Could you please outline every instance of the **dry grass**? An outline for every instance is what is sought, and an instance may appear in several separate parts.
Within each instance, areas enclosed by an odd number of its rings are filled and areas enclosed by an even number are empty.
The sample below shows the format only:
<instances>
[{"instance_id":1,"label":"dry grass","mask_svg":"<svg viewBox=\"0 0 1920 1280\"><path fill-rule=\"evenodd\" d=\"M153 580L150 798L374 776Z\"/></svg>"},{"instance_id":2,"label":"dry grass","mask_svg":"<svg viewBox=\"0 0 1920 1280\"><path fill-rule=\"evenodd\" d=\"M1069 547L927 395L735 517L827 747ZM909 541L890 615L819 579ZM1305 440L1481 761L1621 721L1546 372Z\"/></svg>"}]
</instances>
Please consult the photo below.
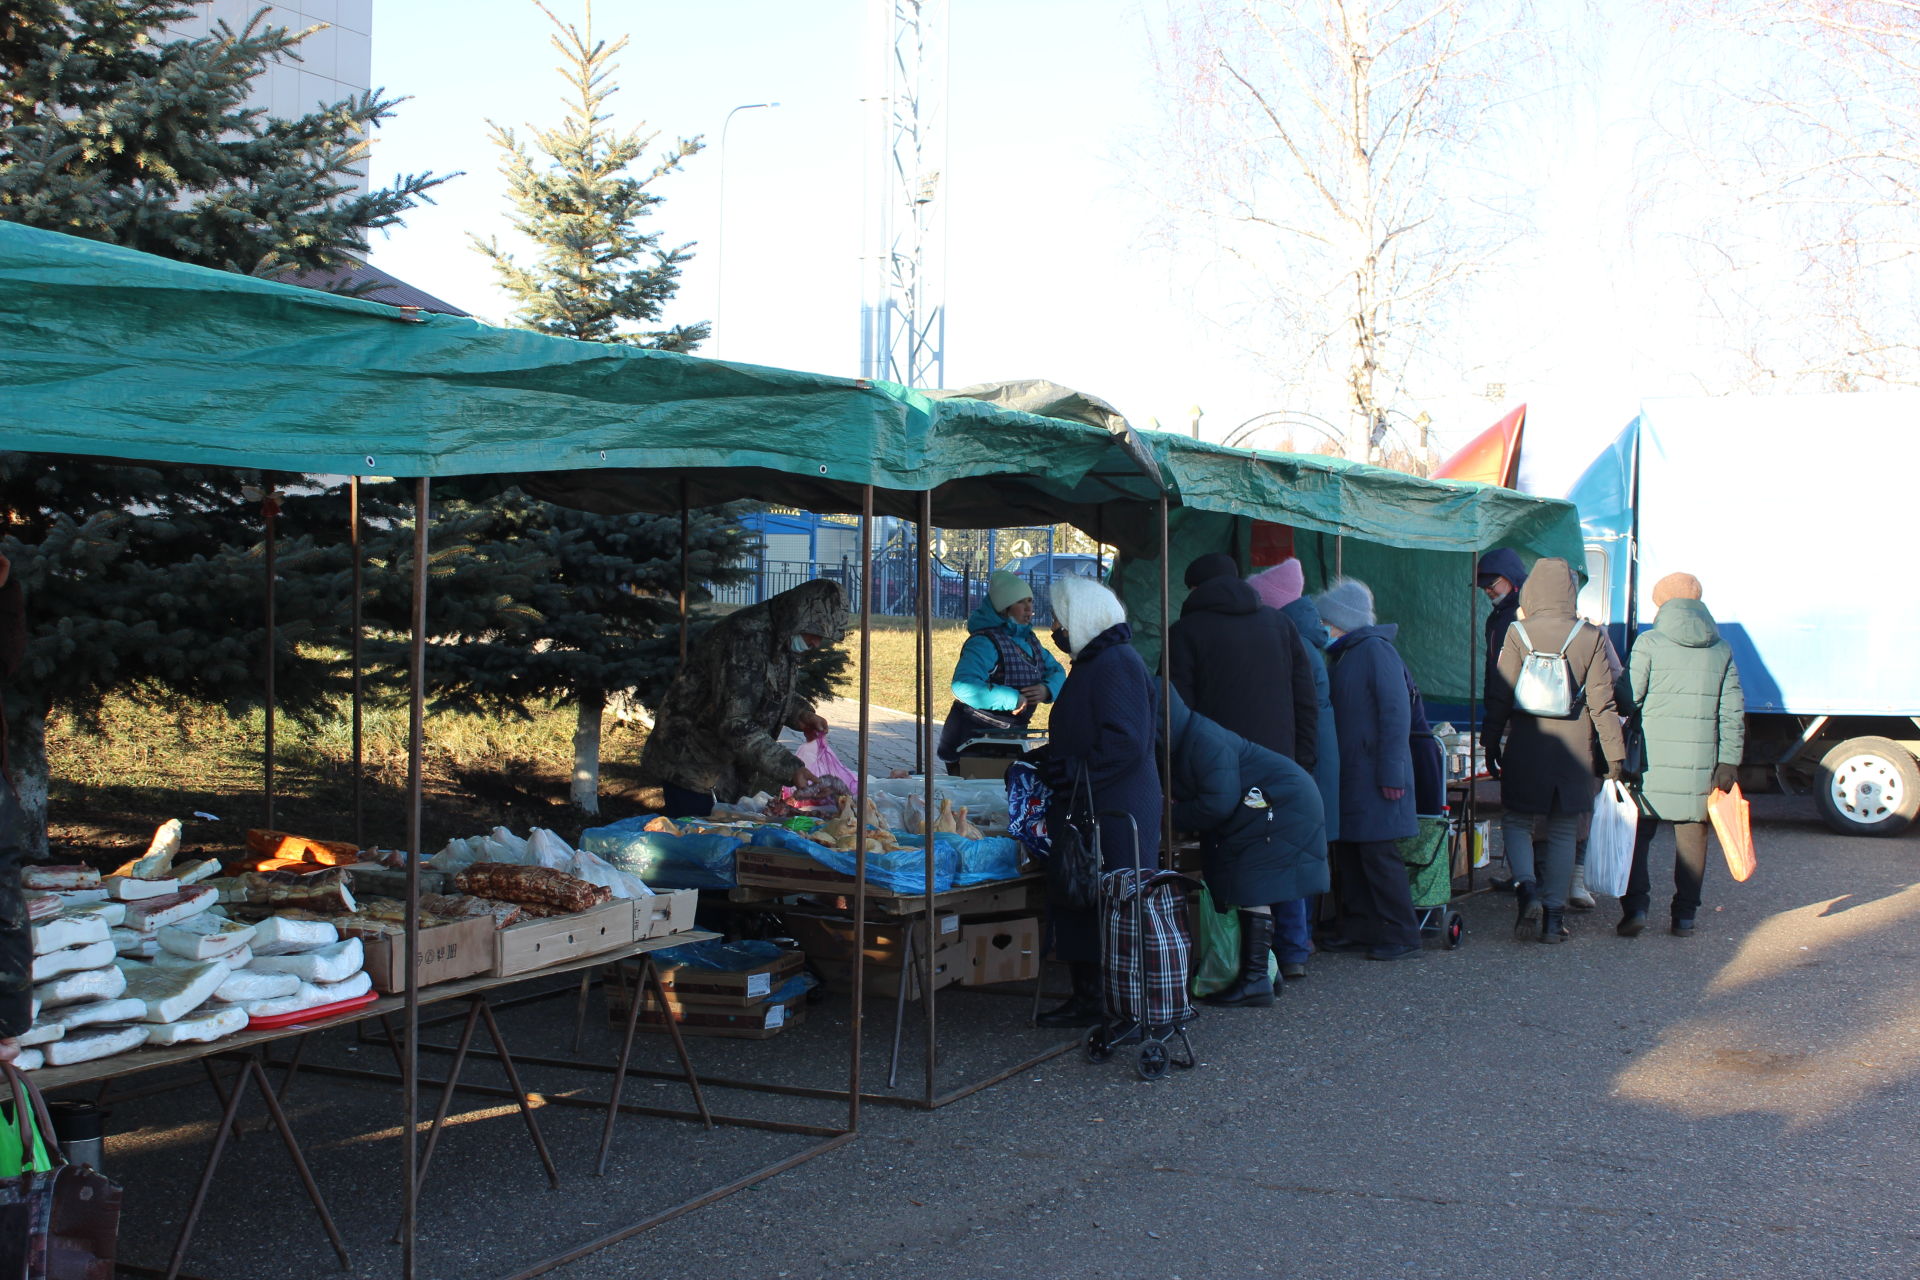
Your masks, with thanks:
<instances>
[{"instance_id":1,"label":"dry grass","mask_svg":"<svg viewBox=\"0 0 1920 1280\"><path fill-rule=\"evenodd\" d=\"M222 825L191 824L189 843L233 844L248 827L264 823L262 712L233 716L220 708L112 697L98 734L58 716L48 726L48 753L52 768L51 834L56 844L77 855L143 844L157 823L198 810L220 815ZM655 798L633 778L645 733L607 717L602 746L602 814L589 820L566 805L574 716L569 707L544 707L527 719L455 713L430 714L426 725L424 842L430 847L504 823L518 830L541 824L572 840L580 829L640 812ZM317 725L302 725L281 717L276 732L276 827L322 837L353 839L350 709L342 706ZM373 700L364 711L365 837L370 844L399 845L406 841L407 717L404 700ZM915 633L908 620L874 620L872 702L911 713L914 709ZM942 622L933 630L934 719L942 719L950 701L949 680L967 632L958 622ZM847 642L856 659L842 693L857 694L857 636Z\"/></svg>"}]
</instances>

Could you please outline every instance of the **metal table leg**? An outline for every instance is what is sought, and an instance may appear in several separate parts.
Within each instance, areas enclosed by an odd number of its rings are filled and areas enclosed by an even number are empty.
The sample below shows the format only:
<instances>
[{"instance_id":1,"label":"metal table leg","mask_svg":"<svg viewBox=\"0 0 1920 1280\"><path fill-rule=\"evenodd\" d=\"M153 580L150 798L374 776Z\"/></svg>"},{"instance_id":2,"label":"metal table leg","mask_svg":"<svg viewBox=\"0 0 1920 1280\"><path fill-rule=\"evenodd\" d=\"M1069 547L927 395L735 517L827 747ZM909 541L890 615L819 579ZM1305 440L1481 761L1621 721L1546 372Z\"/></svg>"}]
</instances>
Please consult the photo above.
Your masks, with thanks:
<instances>
[{"instance_id":1,"label":"metal table leg","mask_svg":"<svg viewBox=\"0 0 1920 1280\"><path fill-rule=\"evenodd\" d=\"M666 1027L704 1126L711 1131L715 1125L677 1023L671 1015L667 994L652 957L647 955L640 957L639 970L632 985L621 1050L611 1090L596 1167L596 1176L604 1176L612 1140L615 1120L620 1108L642 1001L649 990L659 1002Z\"/></svg>"}]
</instances>

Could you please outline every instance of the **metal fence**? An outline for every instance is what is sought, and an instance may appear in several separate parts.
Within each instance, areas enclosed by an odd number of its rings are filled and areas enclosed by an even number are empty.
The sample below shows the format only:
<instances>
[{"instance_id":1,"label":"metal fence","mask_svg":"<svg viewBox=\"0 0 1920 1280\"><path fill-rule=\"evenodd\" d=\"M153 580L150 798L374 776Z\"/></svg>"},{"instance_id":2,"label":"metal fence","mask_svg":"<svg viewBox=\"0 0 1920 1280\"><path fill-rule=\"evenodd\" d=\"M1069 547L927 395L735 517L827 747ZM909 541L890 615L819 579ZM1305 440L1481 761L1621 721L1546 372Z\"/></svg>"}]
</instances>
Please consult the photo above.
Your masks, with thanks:
<instances>
[{"instance_id":1,"label":"metal fence","mask_svg":"<svg viewBox=\"0 0 1920 1280\"><path fill-rule=\"evenodd\" d=\"M716 603L739 606L757 603L813 579L822 578L840 582L846 592L850 611L860 611L862 579L857 562L843 559L837 562L772 560L751 562L745 580L711 590ZM957 569L936 558L932 563L934 617L961 621L989 597L986 575L969 566ZM876 556L873 561L874 615L908 617L916 615L916 563L911 556ZM1065 576L1086 576L1064 568L1051 574L1042 565L1023 575L1035 590L1036 621L1051 622L1050 595L1051 582Z\"/></svg>"}]
</instances>

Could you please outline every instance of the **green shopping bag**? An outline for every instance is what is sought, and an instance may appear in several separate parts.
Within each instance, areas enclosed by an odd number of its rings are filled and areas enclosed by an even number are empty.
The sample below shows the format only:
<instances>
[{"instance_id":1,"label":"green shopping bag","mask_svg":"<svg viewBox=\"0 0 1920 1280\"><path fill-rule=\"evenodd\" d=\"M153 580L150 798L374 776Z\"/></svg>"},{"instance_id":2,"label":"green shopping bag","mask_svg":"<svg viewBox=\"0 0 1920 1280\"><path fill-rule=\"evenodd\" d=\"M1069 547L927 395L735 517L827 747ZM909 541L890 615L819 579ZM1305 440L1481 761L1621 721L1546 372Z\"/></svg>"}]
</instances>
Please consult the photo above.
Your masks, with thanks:
<instances>
[{"instance_id":1,"label":"green shopping bag","mask_svg":"<svg viewBox=\"0 0 1920 1280\"><path fill-rule=\"evenodd\" d=\"M1198 962L1191 988L1195 996L1210 995L1232 985L1239 976L1241 930L1238 910L1218 911L1208 889L1203 885L1196 914L1195 941ZM1278 979L1278 960L1270 953L1268 959L1269 980Z\"/></svg>"},{"instance_id":2,"label":"green shopping bag","mask_svg":"<svg viewBox=\"0 0 1920 1280\"><path fill-rule=\"evenodd\" d=\"M31 1126L34 1150L32 1163L23 1167L19 1128L16 1120L13 1100L0 1101L0 1178L14 1178L25 1172L48 1172L54 1167L46 1146L46 1136L41 1134L37 1124Z\"/></svg>"}]
</instances>

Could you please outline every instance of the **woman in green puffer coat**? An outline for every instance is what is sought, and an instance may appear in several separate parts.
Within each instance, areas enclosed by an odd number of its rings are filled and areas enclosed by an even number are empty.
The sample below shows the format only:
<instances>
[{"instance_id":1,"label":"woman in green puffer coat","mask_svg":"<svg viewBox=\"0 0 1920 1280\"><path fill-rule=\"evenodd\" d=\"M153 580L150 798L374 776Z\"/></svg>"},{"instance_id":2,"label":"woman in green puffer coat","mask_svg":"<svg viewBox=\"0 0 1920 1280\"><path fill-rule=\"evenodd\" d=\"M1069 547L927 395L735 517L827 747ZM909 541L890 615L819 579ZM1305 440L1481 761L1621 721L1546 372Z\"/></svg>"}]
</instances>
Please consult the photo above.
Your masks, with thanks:
<instances>
[{"instance_id":1,"label":"woman in green puffer coat","mask_svg":"<svg viewBox=\"0 0 1920 1280\"><path fill-rule=\"evenodd\" d=\"M1630 686L1645 740L1645 765L1640 788L1641 816L1627 892L1621 899L1623 918L1615 932L1632 938L1645 928L1650 900L1649 850L1661 822L1673 824L1676 848L1671 932L1682 937L1692 935L1707 863L1707 799L1710 792L1733 786L1744 747L1744 697L1732 653L1703 602L1700 582L1690 574L1674 573L1659 580L1651 594L1658 611L1652 628L1636 640L1629 659Z\"/></svg>"}]
</instances>

